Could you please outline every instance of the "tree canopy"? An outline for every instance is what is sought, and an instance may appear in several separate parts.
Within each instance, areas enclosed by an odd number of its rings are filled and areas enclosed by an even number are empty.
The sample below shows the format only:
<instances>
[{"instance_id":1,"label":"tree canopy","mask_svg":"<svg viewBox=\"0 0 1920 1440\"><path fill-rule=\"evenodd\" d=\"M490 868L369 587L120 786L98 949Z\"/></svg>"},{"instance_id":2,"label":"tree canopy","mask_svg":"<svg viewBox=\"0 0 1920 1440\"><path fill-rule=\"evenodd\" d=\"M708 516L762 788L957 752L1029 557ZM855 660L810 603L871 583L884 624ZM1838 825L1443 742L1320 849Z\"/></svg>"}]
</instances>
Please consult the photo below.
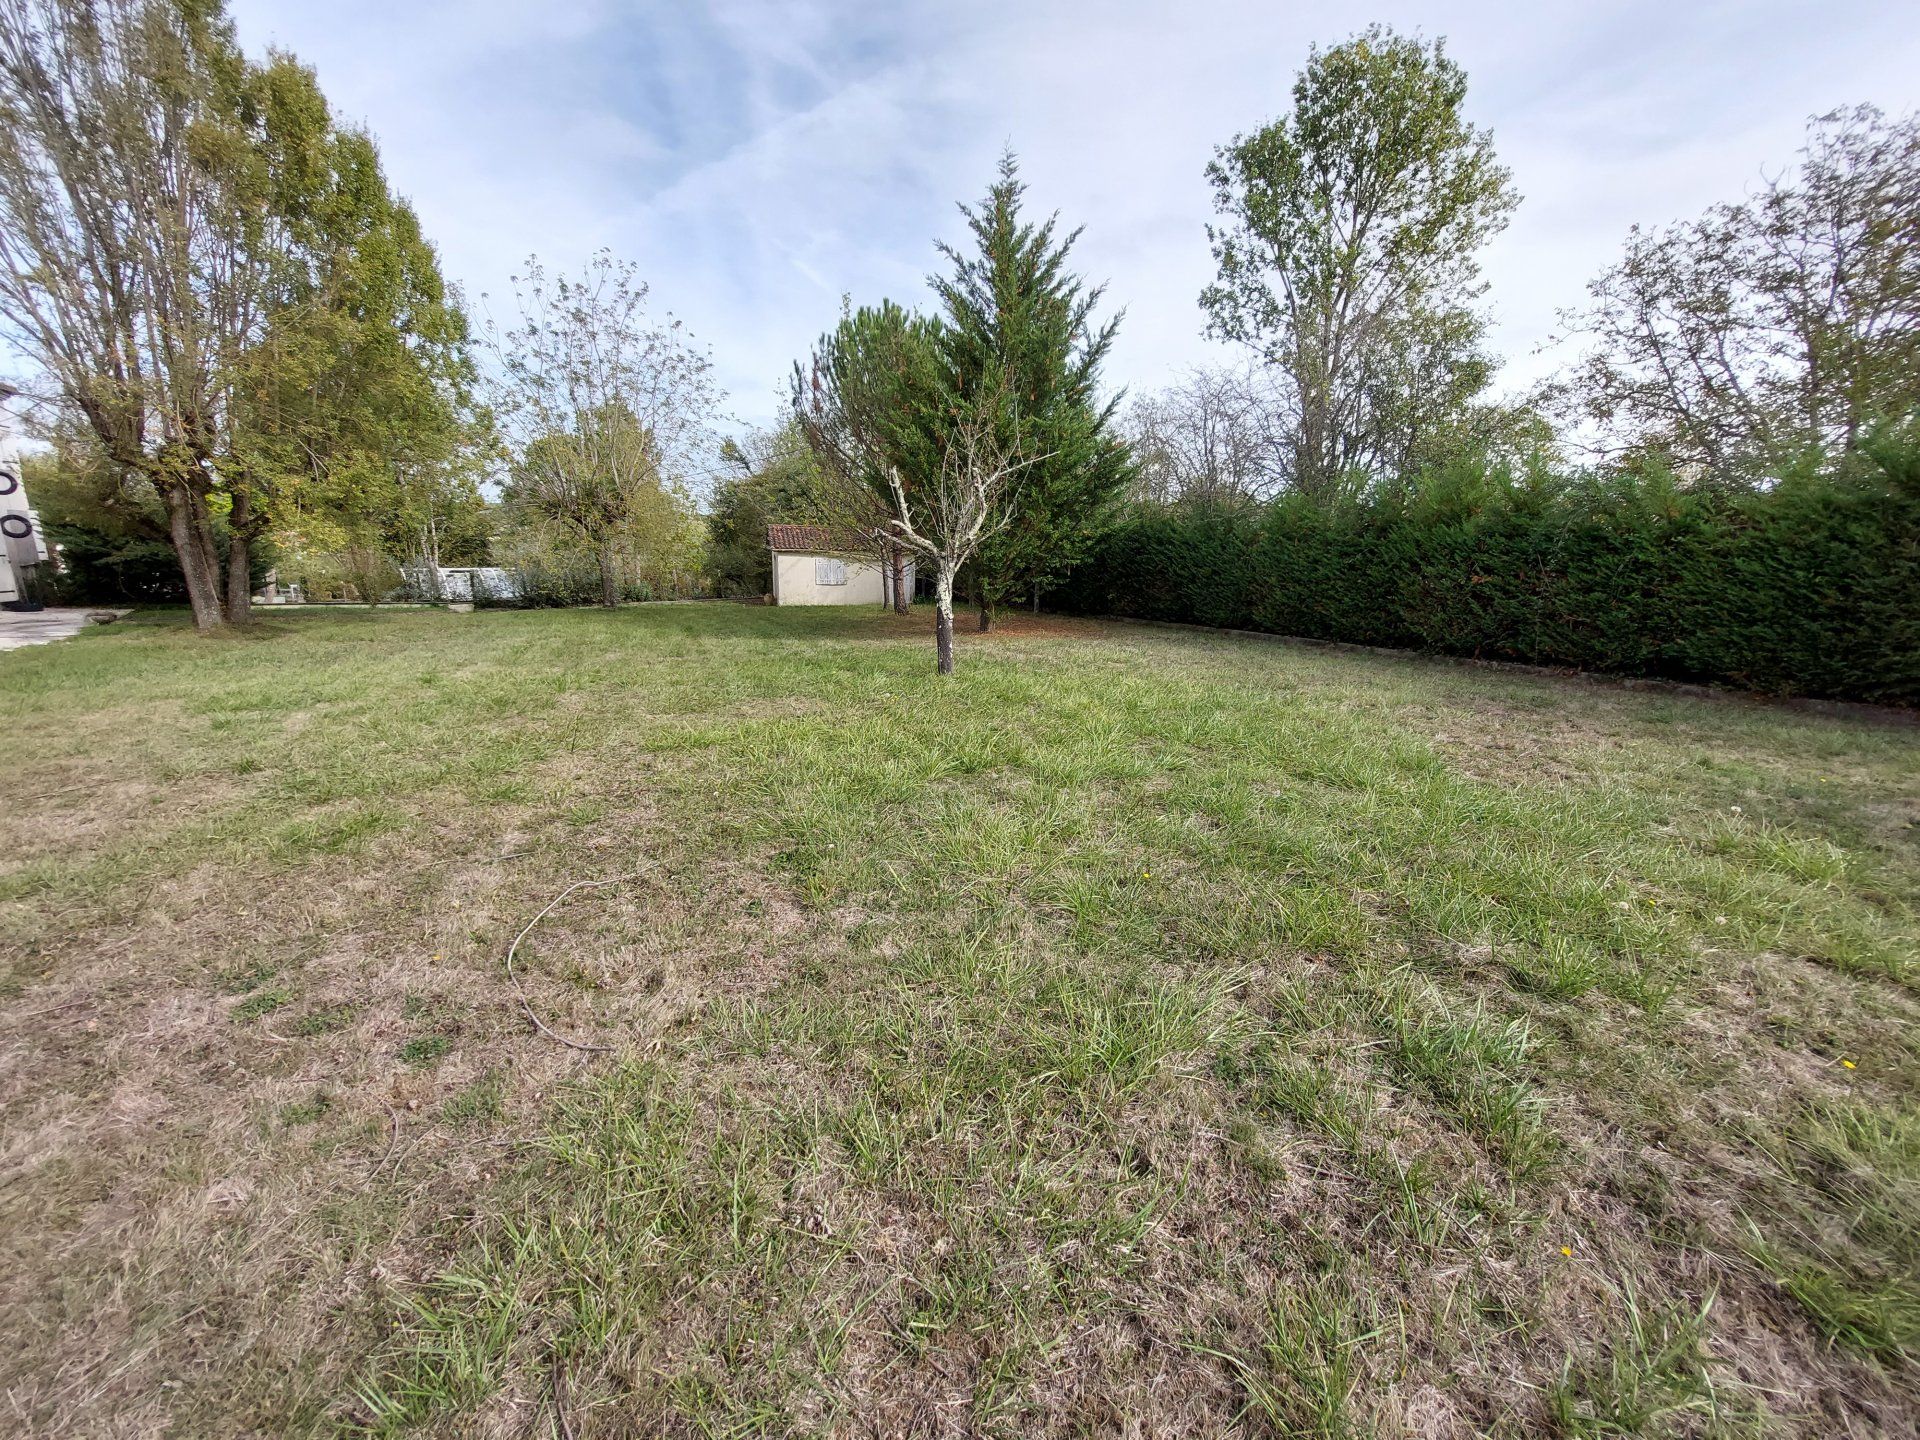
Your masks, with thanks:
<instances>
[{"instance_id":1,"label":"tree canopy","mask_svg":"<svg viewBox=\"0 0 1920 1440\"><path fill-rule=\"evenodd\" d=\"M246 59L219 0L0 0L0 118L12 142L0 155L0 325L36 366L43 408L83 421L107 468L84 467L116 492L149 492L163 514L196 620L204 630L248 618L254 545L274 527L393 532L478 496L457 471L466 429L466 324L410 209L391 196L370 137L335 123L313 73L285 55Z\"/></svg>"},{"instance_id":2,"label":"tree canopy","mask_svg":"<svg viewBox=\"0 0 1920 1440\"><path fill-rule=\"evenodd\" d=\"M516 281L521 323L493 339L499 367L493 381L495 405L511 450L504 498L510 511L538 516L572 537L598 572L601 603L615 606L622 596L622 566L652 549L685 547L690 518L689 480L712 450L711 422L719 400L709 361L672 317L656 322L648 312L648 289L633 266L602 252L576 277L550 274L534 259Z\"/></svg>"},{"instance_id":3,"label":"tree canopy","mask_svg":"<svg viewBox=\"0 0 1920 1440\"><path fill-rule=\"evenodd\" d=\"M1440 41L1424 42L1375 26L1340 46L1315 50L1293 87L1291 113L1221 148L1207 171L1220 221L1208 229L1219 275L1200 297L1212 335L1249 345L1280 381L1277 400L1289 433L1286 484L1325 500L1375 474L1400 471L1432 457L1489 382L1493 367L1483 348L1484 319L1472 306L1483 290L1477 254L1518 203L1507 172L1495 159L1491 136L1465 119L1466 77Z\"/></svg>"},{"instance_id":4,"label":"tree canopy","mask_svg":"<svg viewBox=\"0 0 1920 1440\"><path fill-rule=\"evenodd\" d=\"M1588 427L1602 454L1648 453L1739 486L1800 466L1827 464L1854 451L1873 424L1897 422L1920 408L1920 116L1891 120L1872 106L1821 115L1811 124L1799 164L1772 178L1750 199L1714 207L1698 220L1629 234L1623 258L1591 283L1589 302L1566 316L1570 332L1587 351L1560 391L1565 418Z\"/></svg>"},{"instance_id":5,"label":"tree canopy","mask_svg":"<svg viewBox=\"0 0 1920 1440\"><path fill-rule=\"evenodd\" d=\"M970 405L989 392L1003 397L998 423L1009 451L1040 459L1024 467L1009 488L1007 525L981 545L971 564L985 626L995 605L1056 581L1086 552L1110 503L1122 493L1133 474L1129 451L1114 422L1120 395L1101 396L1100 373L1118 329L1119 317L1095 320L1105 288L1089 285L1067 267L1079 230L1060 234L1057 215L1035 224L1021 217L1024 189L1013 154L1003 155L996 179L979 206L962 206L973 247L938 246L952 269L929 280L943 311L937 340L948 386L959 401Z\"/></svg>"}]
</instances>

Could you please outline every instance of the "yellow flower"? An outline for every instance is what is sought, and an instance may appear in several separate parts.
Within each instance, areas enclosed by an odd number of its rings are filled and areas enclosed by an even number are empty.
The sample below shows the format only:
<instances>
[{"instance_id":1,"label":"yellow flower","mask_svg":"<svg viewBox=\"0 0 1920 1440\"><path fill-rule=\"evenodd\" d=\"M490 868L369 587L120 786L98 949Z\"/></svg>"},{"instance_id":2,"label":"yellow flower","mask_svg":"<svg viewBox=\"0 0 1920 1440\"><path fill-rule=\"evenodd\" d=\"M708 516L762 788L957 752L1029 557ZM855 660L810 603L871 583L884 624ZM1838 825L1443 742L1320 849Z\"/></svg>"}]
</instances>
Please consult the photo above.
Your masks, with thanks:
<instances>
[{"instance_id":1,"label":"yellow flower","mask_svg":"<svg viewBox=\"0 0 1920 1440\"><path fill-rule=\"evenodd\" d=\"M1569 1258L1572 1256L1573 1252L1571 1248L1567 1246L1562 1246L1561 1251L1562 1255Z\"/></svg>"},{"instance_id":2,"label":"yellow flower","mask_svg":"<svg viewBox=\"0 0 1920 1440\"><path fill-rule=\"evenodd\" d=\"M1151 871L1142 871L1142 879L1151 879Z\"/></svg>"},{"instance_id":3,"label":"yellow flower","mask_svg":"<svg viewBox=\"0 0 1920 1440\"><path fill-rule=\"evenodd\" d=\"M1851 1070L1856 1068L1855 1062L1847 1059L1842 1059L1841 1063L1844 1068Z\"/></svg>"}]
</instances>

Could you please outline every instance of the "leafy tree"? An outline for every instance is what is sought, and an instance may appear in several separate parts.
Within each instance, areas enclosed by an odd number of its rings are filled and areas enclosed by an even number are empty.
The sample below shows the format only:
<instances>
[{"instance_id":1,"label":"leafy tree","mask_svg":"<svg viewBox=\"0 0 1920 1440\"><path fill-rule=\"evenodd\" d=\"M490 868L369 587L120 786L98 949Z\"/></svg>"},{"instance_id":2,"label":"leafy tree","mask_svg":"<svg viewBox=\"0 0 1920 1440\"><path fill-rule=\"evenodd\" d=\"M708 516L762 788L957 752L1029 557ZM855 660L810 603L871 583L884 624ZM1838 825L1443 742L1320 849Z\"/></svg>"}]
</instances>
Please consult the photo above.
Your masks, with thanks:
<instances>
[{"instance_id":1,"label":"leafy tree","mask_svg":"<svg viewBox=\"0 0 1920 1440\"><path fill-rule=\"evenodd\" d=\"M227 593L213 531L216 510L237 511L238 527L229 544L229 569L246 573L246 539L252 527L245 471L221 466L230 438L223 389L243 353L256 339L271 261L263 217L251 207L260 118L247 104L249 69L218 4L173 0L0 0L0 123L10 140L0 151L0 311L13 342L38 365L55 400L85 416L109 462L146 482L161 501L198 625L207 630L246 616L247 595Z\"/></svg>"},{"instance_id":2,"label":"leafy tree","mask_svg":"<svg viewBox=\"0 0 1920 1440\"><path fill-rule=\"evenodd\" d=\"M550 523L554 537L570 536L598 573L601 605L616 606L622 598L623 560L635 549L644 554L651 539L676 530L680 502L663 474L660 452L650 433L627 407L618 403L576 417L572 428L533 437L515 457L501 496L508 514Z\"/></svg>"},{"instance_id":3,"label":"leafy tree","mask_svg":"<svg viewBox=\"0 0 1920 1440\"><path fill-rule=\"evenodd\" d=\"M1137 467L1132 497L1153 503L1229 503L1264 498L1278 483L1283 436L1277 432L1263 374L1257 369L1221 368L1192 370L1159 393L1136 397L1123 415L1123 427Z\"/></svg>"},{"instance_id":4,"label":"leafy tree","mask_svg":"<svg viewBox=\"0 0 1920 1440\"><path fill-rule=\"evenodd\" d=\"M831 487L797 422L749 435L744 444L729 440L723 444L720 456L731 472L716 485L708 518L708 571L722 595L765 595L771 588L771 566L766 534L769 524L784 523L834 526L840 521Z\"/></svg>"},{"instance_id":5,"label":"leafy tree","mask_svg":"<svg viewBox=\"0 0 1920 1440\"><path fill-rule=\"evenodd\" d=\"M484 419L473 407L468 321L410 207L391 193L370 136L331 125L312 73L280 56L261 77L259 103L321 122L277 127L309 138L302 150L269 167L274 209L289 230L277 303L235 386L237 460L245 464L276 530L289 537L312 531L337 531L341 543L386 556L415 555L437 568L448 545L472 559L474 528L486 509L476 484L488 445Z\"/></svg>"},{"instance_id":6,"label":"leafy tree","mask_svg":"<svg viewBox=\"0 0 1920 1440\"><path fill-rule=\"evenodd\" d=\"M43 435L49 446L25 457L25 482L57 560L34 578L48 584L48 594L35 597L76 604L180 603L186 598L179 564L168 542L167 514L151 487L107 463L91 433L71 424Z\"/></svg>"},{"instance_id":7,"label":"leafy tree","mask_svg":"<svg viewBox=\"0 0 1920 1440\"><path fill-rule=\"evenodd\" d=\"M704 590L704 528L685 491L669 485L646 496L603 548L583 544L579 528L567 520L552 518L510 490L500 508L505 524L493 543L493 559L516 572L522 601L545 606L604 605L610 577L616 602L698 594Z\"/></svg>"},{"instance_id":8,"label":"leafy tree","mask_svg":"<svg viewBox=\"0 0 1920 1440\"><path fill-rule=\"evenodd\" d=\"M1855 450L1875 421L1901 419L1920 404L1920 116L1891 121L1872 106L1832 112L1812 122L1798 167L1768 182L1752 200L1715 207L1700 219L1656 231L1631 231L1624 258L1590 285L1590 303L1565 318L1589 350L1560 391L1566 413L1586 425L1603 454L1646 452L1742 486L1808 463L1817 468Z\"/></svg>"},{"instance_id":9,"label":"leafy tree","mask_svg":"<svg viewBox=\"0 0 1920 1440\"><path fill-rule=\"evenodd\" d=\"M494 403L514 452L504 497L510 510L538 516L573 538L599 571L601 604L620 602L622 556L670 533L678 544L685 531L686 483L702 455L711 454L710 425L719 400L707 356L693 348L677 319L656 323L647 316L647 289L633 267L601 251L578 278L550 277L535 259L515 282L522 323L494 341L501 360Z\"/></svg>"},{"instance_id":10,"label":"leafy tree","mask_svg":"<svg viewBox=\"0 0 1920 1440\"><path fill-rule=\"evenodd\" d=\"M1208 229L1219 276L1201 297L1211 335L1248 344L1274 369L1279 413L1287 431L1286 484L1326 501L1367 477L1421 462L1431 454L1492 374L1482 347L1485 320L1471 307L1483 290L1476 254L1518 203L1486 133L1463 119L1467 77L1438 41L1429 44L1374 26L1346 44L1314 53L1294 85L1292 113L1221 148L1207 170L1221 222Z\"/></svg>"},{"instance_id":11,"label":"leafy tree","mask_svg":"<svg viewBox=\"0 0 1920 1440\"><path fill-rule=\"evenodd\" d=\"M972 254L943 243L939 248L953 268L930 282L941 302L945 323L938 335L950 389L963 406L976 411L983 396L1004 396L1001 447L1009 454L1046 457L1021 467L1007 495L1008 522L980 545L972 563L982 630L989 628L995 606L1059 579L1085 553L1109 504L1128 485L1132 472L1128 450L1113 421L1119 397L1100 400L1098 374L1117 332L1118 318L1094 321L1104 287L1090 286L1066 267L1079 231L1057 234L1057 216L1035 225L1022 219L1017 161L1008 151L981 205L961 207L974 243Z\"/></svg>"},{"instance_id":12,"label":"leafy tree","mask_svg":"<svg viewBox=\"0 0 1920 1440\"><path fill-rule=\"evenodd\" d=\"M297 529L320 508L389 518L393 499L442 462L464 361L464 325L409 212L389 195L370 139L336 128L312 74L284 55L255 66L240 53L220 0L0 0L0 120L12 143L0 149L0 326L40 370L38 400L85 423L110 474L94 471L104 500L149 496L159 507L200 629L247 621L256 548L277 524Z\"/></svg>"}]
</instances>

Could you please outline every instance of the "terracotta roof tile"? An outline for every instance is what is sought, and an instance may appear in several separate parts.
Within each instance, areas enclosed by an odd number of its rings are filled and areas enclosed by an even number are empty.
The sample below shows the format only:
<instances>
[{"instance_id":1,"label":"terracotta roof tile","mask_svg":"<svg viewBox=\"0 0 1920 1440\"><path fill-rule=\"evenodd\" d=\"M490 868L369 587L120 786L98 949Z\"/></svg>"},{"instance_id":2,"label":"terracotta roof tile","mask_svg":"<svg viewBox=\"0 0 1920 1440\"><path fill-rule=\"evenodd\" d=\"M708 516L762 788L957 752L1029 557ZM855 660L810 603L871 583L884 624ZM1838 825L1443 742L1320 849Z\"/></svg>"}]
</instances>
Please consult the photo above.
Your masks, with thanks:
<instances>
[{"instance_id":1,"label":"terracotta roof tile","mask_svg":"<svg viewBox=\"0 0 1920 1440\"><path fill-rule=\"evenodd\" d=\"M837 532L826 526L785 524L773 524L767 528L767 542L771 550L778 552L825 553L862 551L869 548L858 536L850 532Z\"/></svg>"}]
</instances>

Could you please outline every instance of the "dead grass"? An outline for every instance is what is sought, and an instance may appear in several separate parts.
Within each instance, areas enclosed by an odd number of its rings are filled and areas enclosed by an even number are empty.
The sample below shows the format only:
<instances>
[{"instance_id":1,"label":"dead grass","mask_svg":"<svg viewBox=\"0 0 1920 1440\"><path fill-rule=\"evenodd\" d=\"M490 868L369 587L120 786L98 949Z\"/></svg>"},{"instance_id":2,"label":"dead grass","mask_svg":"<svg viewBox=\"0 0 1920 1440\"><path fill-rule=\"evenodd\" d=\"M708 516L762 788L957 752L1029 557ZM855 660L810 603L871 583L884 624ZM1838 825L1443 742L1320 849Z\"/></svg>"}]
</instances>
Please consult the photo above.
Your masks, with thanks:
<instances>
[{"instance_id":1,"label":"dead grass","mask_svg":"<svg viewBox=\"0 0 1920 1440\"><path fill-rule=\"evenodd\" d=\"M20 840L0 862L0 1340L0 1393L20 1434L199 1435L417 1431L446 1434L1322 1435L1915 1434L1920 1188L1915 982L1920 736L1846 720L1482 672L1014 615L963 643L958 681L934 683L920 618L662 606L589 613L306 617L216 645L138 622L0 661L0 720L19 741ZM577 1053L531 1032L499 965L508 939L567 883L638 871L637 881L569 896L515 958L542 1019L616 1052Z\"/></svg>"}]
</instances>

